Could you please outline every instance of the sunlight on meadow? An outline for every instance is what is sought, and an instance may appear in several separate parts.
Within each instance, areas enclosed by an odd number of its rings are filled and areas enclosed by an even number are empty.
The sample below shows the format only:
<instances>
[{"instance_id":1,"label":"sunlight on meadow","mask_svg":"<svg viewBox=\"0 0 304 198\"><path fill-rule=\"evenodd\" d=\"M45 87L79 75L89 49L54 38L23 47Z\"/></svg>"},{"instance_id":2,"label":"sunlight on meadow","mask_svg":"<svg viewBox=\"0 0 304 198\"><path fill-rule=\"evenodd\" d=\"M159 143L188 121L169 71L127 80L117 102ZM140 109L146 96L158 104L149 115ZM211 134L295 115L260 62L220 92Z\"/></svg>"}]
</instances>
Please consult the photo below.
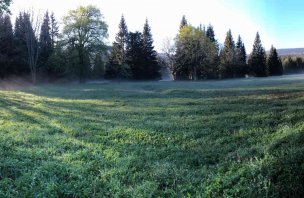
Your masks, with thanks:
<instances>
[{"instance_id":1,"label":"sunlight on meadow","mask_svg":"<svg viewBox=\"0 0 304 198\"><path fill-rule=\"evenodd\" d=\"M190 83L179 82L149 83L116 83L96 85L51 85L23 88L16 90L0 91L1 132L0 143L2 160L1 165L0 196L13 197L22 195L33 196L78 196L85 197L93 195L97 197L111 195L132 197L141 196L208 196L276 196L279 190L280 195L296 195L301 192L301 184L303 177L301 165L303 157L303 124L301 120L304 111L300 104L304 104L303 77L291 78L276 78L265 80L240 80L241 84L236 87L237 81L229 81Z\"/></svg>"}]
</instances>

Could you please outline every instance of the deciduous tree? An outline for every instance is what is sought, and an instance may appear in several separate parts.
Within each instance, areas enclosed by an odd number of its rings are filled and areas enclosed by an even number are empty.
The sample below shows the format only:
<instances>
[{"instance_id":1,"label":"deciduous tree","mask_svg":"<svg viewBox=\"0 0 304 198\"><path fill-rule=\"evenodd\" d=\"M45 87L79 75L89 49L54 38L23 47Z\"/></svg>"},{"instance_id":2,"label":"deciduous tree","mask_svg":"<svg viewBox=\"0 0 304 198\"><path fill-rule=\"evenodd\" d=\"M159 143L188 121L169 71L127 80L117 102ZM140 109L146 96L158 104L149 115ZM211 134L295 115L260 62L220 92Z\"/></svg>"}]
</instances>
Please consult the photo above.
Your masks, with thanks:
<instances>
[{"instance_id":1,"label":"deciduous tree","mask_svg":"<svg viewBox=\"0 0 304 198\"><path fill-rule=\"evenodd\" d=\"M78 59L78 67L76 70L80 83L85 81L90 68L90 59L92 60L95 56L97 52L104 51L106 50L105 44L105 40L108 36L107 32L108 28L99 9L93 6L81 6L74 10L69 11L68 15L64 17L64 27L63 32L66 41L68 45L69 45L77 51Z\"/></svg>"}]
</instances>

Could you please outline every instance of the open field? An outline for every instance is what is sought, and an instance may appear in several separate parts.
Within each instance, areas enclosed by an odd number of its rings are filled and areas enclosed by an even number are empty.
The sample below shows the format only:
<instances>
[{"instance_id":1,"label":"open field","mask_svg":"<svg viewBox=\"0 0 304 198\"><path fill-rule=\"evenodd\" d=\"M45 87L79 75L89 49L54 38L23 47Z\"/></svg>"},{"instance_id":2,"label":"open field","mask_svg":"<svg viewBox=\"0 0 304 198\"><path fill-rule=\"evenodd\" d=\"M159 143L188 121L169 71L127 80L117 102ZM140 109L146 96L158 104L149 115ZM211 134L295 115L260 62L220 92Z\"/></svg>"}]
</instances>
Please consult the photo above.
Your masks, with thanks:
<instances>
[{"instance_id":1,"label":"open field","mask_svg":"<svg viewBox=\"0 0 304 198\"><path fill-rule=\"evenodd\" d=\"M0 91L0 197L201 197L304 197L304 76L289 76L268 78L201 82L163 82L113 83L82 85L47 85Z\"/></svg>"}]
</instances>

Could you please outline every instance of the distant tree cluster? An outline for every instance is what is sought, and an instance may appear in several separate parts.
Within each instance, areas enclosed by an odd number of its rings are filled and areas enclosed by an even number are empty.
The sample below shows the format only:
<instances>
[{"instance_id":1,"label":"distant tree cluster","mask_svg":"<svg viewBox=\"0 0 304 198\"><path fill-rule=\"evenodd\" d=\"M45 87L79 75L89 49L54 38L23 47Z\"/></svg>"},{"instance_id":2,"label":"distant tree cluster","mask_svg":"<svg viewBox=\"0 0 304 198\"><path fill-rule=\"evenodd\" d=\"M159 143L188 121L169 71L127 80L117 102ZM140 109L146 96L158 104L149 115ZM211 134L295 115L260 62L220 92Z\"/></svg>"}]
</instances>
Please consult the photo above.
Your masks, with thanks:
<instances>
[{"instance_id":1,"label":"distant tree cluster","mask_svg":"<svg viewBox=\"0 0 304 198\"><path fill-rule=\"evenodd\" d=\"M206 30L206 28L201 26L197 27L188 24L185 16L183 16L181 21L180 28L173 45L166 41L163 51L166 57L164 61L172 71L172 75L175 80L196 80L207 79L244 77L247 75L261 77L283 74L283 69L281 61L274 47L271 48L269 56L266 56L266 52L262 45L259 33L257 33L253 47L253 50L247 60L246 49L241 37L239 35L236 44L233 38L231 30L227 32L223 47L221 47L215 37L215 33L212 25L210 23Z\"/></svg>"},{"instance_id":2,"label":"distant tree cluster","mask_svg":"<svg viewBox=\"0 0 304 198\"><path fill-rule=\"evenodd\" d=\"M104 74L105 61L109 48L104 43L104 39L107 38L107 25L102 19L102 15L96 7L91 6L83 7L82 6L74 10L70 11L64 19L64 28L62 34L59 34L59 29L58 24L53 13L46 12L42 20L32 12L21 12L16 19L15 26L13 29L9 14L0 14L0 77L3 78L11 76L31 76L32 82L36 83L38 76L40 80L46 78L50 79L62 77L78 77L82 83L87 78L93 76L100 76Z\"/></svg>"},{"instance_id":3,"label":"distant tree cluster","mask_svg":"<svg viewBox=\"0 0 304 198\"><path fill-rule=\"evenodd\" d=\"M45 13L42 25L40 27L39 21L34 19L34 15L29 12L21 12L16 19L14 29L12 26L11 20L9 15L5 14L0 15L0 66L0 76L3 78L12 75L28 75L30 74L34 83L36 82L37 73L41 71L49 71L49 61L55 47L55 40L58 36L58 26L53 14Z\"/></svg>"},{"instance_id":4,"label":"distant tree cluster","mask_svg":"<svg viewBox=\"0 0 304 198\"><path fill-rule=\"evenodd\" d=\"M304 57L302 56L284 56L286 57L282 57L282 62L285 74L293 74L304 73Z\"/></svg>"},{"instance_id":5,"label":"distant tree cluster","mask_svg":"<svg viewBox=\"0 0 304 198\"><path fill-rule=\"evenodd\" d=\"M119 26L119 31L116 36L116 40L113 44L112 50L109 58L109 62L106 69L106 77L113 79L124 79L147 80L152 80L159 79L161 75L160 71L161 69L157 59L157 53L154 49L152 36L151 29L147 19L144 25L143 32L129 32L126 23L124 16L122 16Z\"/></svg>"}]
</instances>

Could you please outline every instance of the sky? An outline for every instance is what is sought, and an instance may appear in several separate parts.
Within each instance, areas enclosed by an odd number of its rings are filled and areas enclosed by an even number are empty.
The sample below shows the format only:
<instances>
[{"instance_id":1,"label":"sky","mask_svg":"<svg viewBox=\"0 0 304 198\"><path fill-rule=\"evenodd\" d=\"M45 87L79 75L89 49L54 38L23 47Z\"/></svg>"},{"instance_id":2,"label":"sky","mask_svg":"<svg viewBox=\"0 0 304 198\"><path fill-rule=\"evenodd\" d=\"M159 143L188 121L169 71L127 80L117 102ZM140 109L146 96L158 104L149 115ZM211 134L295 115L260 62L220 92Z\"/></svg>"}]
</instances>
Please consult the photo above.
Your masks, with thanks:
<instances>
[{"instance_id":1,"label":"sky","mask_svg":"<svg viewBox=\"0 0 304 198\"><path fill-rule=\"evenodd\" d=\"M100 8L105 20L109 27L109 34L108 43L110 44L114 41L120 19L123 13L130 31L142 31L145 20L148 18L151 27L154 40L154 44L157 51L161 51L165 39L172 39L176 36L182 16L185 15L189 23L194 26L213 24L216 36L220 44L224 42L226 32L231 28L235 41L240 34L249 54L257 31L259 31L263 45L268 50L273 45L277 48L297 48L304 47L304 0L14 0L11 9L14 19L19 11L33 9L42 15L46 10L53 11L57 19L61 22L62 17L67 14L68 10L74 9L81 5L94 5Z\"/></svg>"}]
</instances>

